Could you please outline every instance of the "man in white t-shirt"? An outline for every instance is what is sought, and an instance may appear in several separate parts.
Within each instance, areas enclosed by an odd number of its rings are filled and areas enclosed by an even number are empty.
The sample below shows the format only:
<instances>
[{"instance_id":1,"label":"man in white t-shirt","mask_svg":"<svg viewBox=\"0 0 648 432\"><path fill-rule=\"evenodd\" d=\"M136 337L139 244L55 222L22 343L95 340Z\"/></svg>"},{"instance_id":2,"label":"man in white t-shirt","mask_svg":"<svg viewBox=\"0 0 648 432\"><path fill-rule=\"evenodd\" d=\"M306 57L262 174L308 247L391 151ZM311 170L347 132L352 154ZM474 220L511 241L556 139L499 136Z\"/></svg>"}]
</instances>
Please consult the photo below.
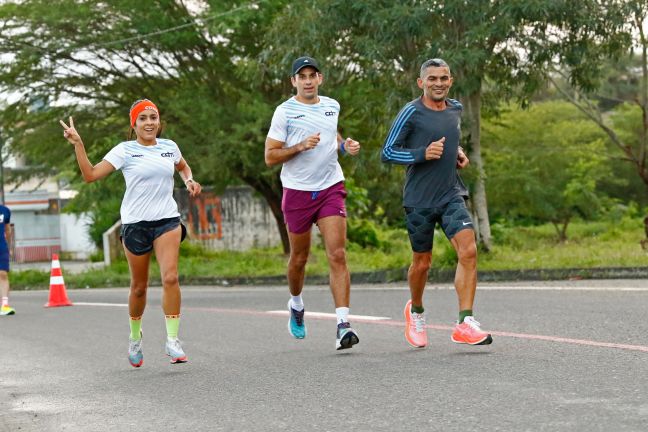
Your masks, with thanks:
<instances>
[{"instance_id":1,"label":"man in white t-shirt","mask_svg":"<svg viewBox=\"0 0 648 432\"><path fill-rule=\"evenodd\" d=\"M290 257L287 274L291 298L288 303L289 318L288 327L290 334L297 339L305 338L304 306L301 294L304 285L305 267L310 251L312 224L317 223L325 244L330 270L330 285L337 317L336 350L350 348L359 342L358 336L348 323L350 288L350 277L346 261L346 218L344 178L338 159L338 154L358 155L360 144L350 138L343 140L336 128L341 105L333 99L318 95L318 90L323 81L323 75L316 60L310 57L299 57L292 65L291 82L297 94L279 105L275 111L265 145L265 161L268 166L282 164L281 177L283 188L282 209L288 232L290 244Z\"/></svg>"}]
</instances>

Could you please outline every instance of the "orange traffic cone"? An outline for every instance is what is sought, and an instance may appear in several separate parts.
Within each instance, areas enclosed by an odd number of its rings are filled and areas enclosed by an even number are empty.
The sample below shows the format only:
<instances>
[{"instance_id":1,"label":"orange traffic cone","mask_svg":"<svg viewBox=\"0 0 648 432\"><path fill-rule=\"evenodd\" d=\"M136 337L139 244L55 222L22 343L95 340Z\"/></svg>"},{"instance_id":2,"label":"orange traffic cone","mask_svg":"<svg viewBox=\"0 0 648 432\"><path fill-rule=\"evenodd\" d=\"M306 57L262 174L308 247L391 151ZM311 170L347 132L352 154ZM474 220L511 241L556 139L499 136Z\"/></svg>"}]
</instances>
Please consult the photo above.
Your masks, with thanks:
<instances>
[{"instance_id":1,"label":"orange traffic cone","mask_svg":"<svg viewBox=\"0 0 648 432\"><path fill-rule=\"evenodd\" d=\"M67 298L66 290L60 264L59 258L57 254L52 254L52 263L50 281L49 302L43 306L47 307L70 306L74 304Z\"/></svg>"}]
</instances>

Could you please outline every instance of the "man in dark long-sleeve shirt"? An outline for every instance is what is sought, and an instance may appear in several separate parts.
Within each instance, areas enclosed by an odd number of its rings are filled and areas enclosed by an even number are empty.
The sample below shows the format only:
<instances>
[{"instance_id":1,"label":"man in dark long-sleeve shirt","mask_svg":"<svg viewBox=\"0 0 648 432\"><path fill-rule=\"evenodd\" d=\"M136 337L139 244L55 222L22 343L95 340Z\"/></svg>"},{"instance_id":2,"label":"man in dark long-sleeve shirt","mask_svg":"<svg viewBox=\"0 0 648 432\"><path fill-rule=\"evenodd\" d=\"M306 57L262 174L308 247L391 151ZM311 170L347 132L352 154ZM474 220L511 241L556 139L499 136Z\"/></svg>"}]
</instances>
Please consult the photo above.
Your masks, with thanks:
<instances>
[{"instance_id":1,"label":"man in dark long-sleeve shirt","mask_svg":"<svg viewBox=\"0 0 648 432\"><path fill-rule=\"evenodd\" d=\"M406 304L404 312L406 323L405 335L408 342L414 347L425 347L427 343L423 302L423 294L431 262L434 228L439 224L457 252L458 260L455 282L459 303L459 318L451 337L454 342L475 345L491 344L492 336L481 330L480 325L473 317L473 306L477 280L476 274L477 256L473 224L465 203L467 191L457 172L457 167L464 168L469 162L459 145L460 137L462 105L457 101L446 97L453 83L450 69L446 62L440 59L432 59L423 63L417 83L424 93L421 97L405 105L394 121L383 146L382 162L408 165L403 195L403 205L405 210L407 227L413 252L413 261L407 275L412 298Z\"/></svg>"}]
</instances>

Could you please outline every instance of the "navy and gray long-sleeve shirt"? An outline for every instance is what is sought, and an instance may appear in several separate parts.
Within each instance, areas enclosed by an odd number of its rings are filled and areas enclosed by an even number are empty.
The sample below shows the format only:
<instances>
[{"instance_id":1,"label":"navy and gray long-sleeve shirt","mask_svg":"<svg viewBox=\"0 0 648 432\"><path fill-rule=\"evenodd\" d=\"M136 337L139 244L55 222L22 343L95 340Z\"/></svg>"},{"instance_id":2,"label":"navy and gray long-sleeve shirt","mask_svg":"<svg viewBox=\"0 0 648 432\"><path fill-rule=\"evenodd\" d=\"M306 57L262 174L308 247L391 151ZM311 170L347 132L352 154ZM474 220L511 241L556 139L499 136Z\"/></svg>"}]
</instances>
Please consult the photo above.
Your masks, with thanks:
<instances>
[{"instance_id":1,"label":"navy and gray long-sleeve shirt","mask_svg":"<svg viewBox=\"0 0 648 432\"><path fill-rule=\"evenodd\" d=\"M431 208L445 205L455 196L468 196L467 191L457 172L456 166L461 129L461 116L463 109L461 103L453 99L446 99L446 109L442 111L434 111L424 105L420 97L408 103L399 113L390 128L382 150L382 162L408 165L403 194L403 207ZM425 150L430 143L438 140L445 136L444 149L440 159L425 160Z\"/></svg>"}]
</instances>

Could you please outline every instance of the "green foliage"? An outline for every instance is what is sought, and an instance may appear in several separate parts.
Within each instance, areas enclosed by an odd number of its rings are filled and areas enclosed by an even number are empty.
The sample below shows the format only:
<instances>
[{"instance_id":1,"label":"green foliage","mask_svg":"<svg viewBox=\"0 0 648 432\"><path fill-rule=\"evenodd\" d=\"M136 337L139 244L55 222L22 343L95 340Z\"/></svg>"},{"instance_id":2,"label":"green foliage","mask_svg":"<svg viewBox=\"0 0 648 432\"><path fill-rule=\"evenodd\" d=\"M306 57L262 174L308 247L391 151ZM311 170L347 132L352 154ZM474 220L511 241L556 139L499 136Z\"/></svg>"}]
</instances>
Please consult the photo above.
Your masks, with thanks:
<instances>
[{"instance_id":1,"label":"green foliage","mask_svg":"<svg viewBox=\"0 0 648 432\"><path fill-rule=\"evenodd\" d=\"M571 2L529 1L507 2L480 2L446 1L389 2L382 0L366 0L350 2L342 0L308 0L288 7L277 17L276 24L266 36L264 57L272 62L272 70L286 69L290 59L304 53L323 59L327 88L339 95L343 108L363 120L357 126L365 149L372 152L362 156L363 163L355 171L374 201L382 204L386 221L395 227L403 217L400 202L402 182L402 167L381 167L378 154L392 119L404 104L420 94L416 81L421 63L428 58L441 57L448 61L455 77L451 97L462 99L466 107L465 126L478 124L481 112L497 111L502 100L517 99L524 105L545 83L546 68L556 59L571 68L573 82L590 89L600 74L601 59L615 58L623 44L629 42L628 33L620 30L625 24L622 1L613 1L605 7L594 1ZM471 185L481 181L482 161L476 157L467 178ZM469 134L466 128L465 135L472 145L466 147L478 153L480 149L479 130ZM469 110L468 99L476 104ZM342 123L354 121L346 117Z\"/></svg>"},{"instance_id":2,"label":"green foliage","mask_svg":"<svg viewBox=\"0 0 648 432\"><path fill-rule=\"evenodd\" d=\"M17 288L26 289L46 289L49 285L49 273L47 272L35 270L25 270L21 271L12 271L10 275L10 282L13 289Z\"/></svg>"},{"instance_id":3,"label":"green foliage","mask_svg":"<svg viewBox=\"0 0 648 432\"><path fill-rule=\"evenodd\" d=\"M638 242L644 237L642 218L625 218L621 221L612 221L588 222L576 221L569 225L569 240L560 243L556 241L555 229L549 224L529 227L507 227L505 236L496 238L496 244L491 254L480 254L478 268L482 271L501 270L571 268L622 267L645 267L647 256Z\"/></svg>"},{"instance_id":4,"label":"green foliage","mask_svg":"<svg viewBox=\"0 0 648 432\"><path fill-rule=\"evenodd\" d=\"M612 172L611 176L603 180L600 187L609 195L625 203L634 201L644 206L648 206L648 186L637 173L632 164L626 157L620 157L620 151L612 142L608 142L606 149L609 159L610 168ZM613 127L622 141L632 148L639 149L642 130L641 109L634 104L625 103L617 106L609 115Z\"/></svg>"},{"instance_id":5,"label":"green foliage","mask_svg":"<svg viewBox=\"0 0 648 432\"><path fill-rule=\"evenodd\" d=\"M604 198L596 186L600 181L609 176L611 172L607 163L603 134L595 125L588 121L572 106L566 103L547 102L535 105L528 110L511 109L492 121L485 122L483 140L485 149L484 157L490 168L488 182L491 214L498 218L530 218L540 223L551 222L556 227L560 240L565 239L567 225L574 217L593 218L603 209Z\"/></svg>"},{"instance_id":6,"label":"green foliage","mask_svg":"<svg viewBox=\"0 0 648 432\"><path fill-rule=\"evenodd\" d=\"M642 209L637 203L632 201L627 204L616 203L606 209L605 220L612 222L617 221L623 219L632 219L642 217L648 213L648 207Z\"/></svg>"},{"instance_id":7,"label":"green foliage","mask_svg":"<svg viewBox=\"0 0 648 432\"><path fill-rule=\"evenodd\" d=\"M503 222L493 223L495 244L491 253L478 255L478 267L479 271L506 270L645 266L647 257L638 242L644 237L642 217L635 214L644 214L646 210L632 205L620 219L591 222L576 220L569 225L569 240L561 243L557 242L554 229L551 224L532 226L521 226ZM180 278L204 277L220 278L285 275L287 258L280 248L275 248L242 252L217 252L204 250L200 245L182 242L179 269ZM406 231L402 229L380 229L378 237L390 245L386 248L363 248L355 243L349 243L347 249L347 261L352 274L389 269L400 270L410 266L412 254ZM67 288L129 287L130 281L127 263L122 258L107 268L89 270L81 274L65 274ZM49 282L49 273L40 271L27 270L11 272L12 289L45 289ZM436 232L432 266L439 269L454 269L456 265L456 255L450 243L441 232ZM327 275L329 270L324 247L314 243L307 267L307 275ZM160 285L158 264L153 260L150 271L150 285Z\"/></svg>"},{"instance_id":8,"label":"green foliage","mask_svg":"<svg viewBox=\"0 0 648 432\"><path fill-rule=\"evenodd\" d=\"M394 167L381 162L380 152L392 118L398 111L400 107L392 106L397 100L390 100L385 93L388 89L378 89L373 82L361 80L351 75L346 83L340 81L337 74L347 75L335 69L331 74L335 74L331 80L324 88L341 103L341 111L339 128L342 135L352 137L360 141L362 148L360 154L355 157L341 157L340 162L344 170L349 195L347 199L350 217L367 217L380 222L384 221L395 227L403 218L402 201L402 185L404 178L404 170L400 167ZM353 191L356 187L366 191L360 194ZM356 199L361 200L356 208L354 203Z\"/></svg>"},{"instance_id":9,"label":"green foliage","mask_svg":"<svg viewBox=\"0 0 648 432\"><path fill-rule=\"evenodd\" d=\"M441 268L453 268L457 265L458 259L456 252L450 242L445 236L442 230L438 229L435 230L433 250L433 266Z\"/></svg>"},{"instance_id":10,"label":"green foliage","mask_svg":"<svg viewBox=\"0 0 648 432\"><path fill-rule=\"evenodd\" d=\"M355 218L361 218L371 216L370 208L371 202L367 189L357 185L356 180L352 177L345 180L345 188L347 192L346 203L347 212Z\"/></svg>"},{"instance_id":11,"label":"green foliage","mask_svg":"<svg viewBox=\"0 0 648 432\"><path fill-rule=\"evenodd\" d=\"M368 0L349 2L341 0L302 1L299 6L287 7L268 36L272 42L267 49L283 62L303 51L327 58L331 67L346 77L350 75L362 76L382 85L393 110L402 105L393 96L410 98L420 93L415 84L420 65L427 58L442 57L448 61L459 79L455 84L460 95L467 95L482 91L483 81L490 79L496 84L487 89L500 97L510 96L515 89L523 90L526 95L532 94L542 83L542 67L552 56L561 55L566 63L582 65L576 53L596 40L602 52L607 52L612 45L627 40L626 35L614 31L624 22L621 12L604 10L595 2L557 2L539 1L503 2L472 2L468 8L464 1L447 1L387 2L383 0ZM588 64L579 69L578 77L583 80L597 69ZM565 38L553 38L550 30L564 31ZM529 52L523 56L520 46Z\"/></svg>"},{"instance_id":12,"label":"green foliage","mask_svg":"<svg viewBox=\"0 0 648 432\"><path fill-rule=\"evenodd\" d=\"M641 77L639 74L643 62L640 56L634 52L630 51L625 55L621 56L617 59L606 61L602 70L603 76L600 84L600 88L597 89L595 98L598 99L598 104L601 111L606 112L625 102L639 100L641 93Z\"/></svg>"},{"instance_id":13,"label":"green foliage","mask_svg":"<svg viewBox=\"0 0 648 432\"><path fill-rule=\"evenodd\" d=\"M588 62L594 71L587 71L587 67L582 65L557 63L554 67L562 79L556 79L553 74L549 76L555 90L590 118L607 136L610 142L609 148L611 157L618 160L611 162L614 181L608 181L604 187L614 195L621 196L645 203L648 197L645 193L648 182L648 125L645 114L648 110L648 36L646 32L648 20L648 3L644 0L624 0L612 7L610 3L603 8L611 14L613 26L617 25L618 17L622 18L619 33L627 40L615 39L616 44L610 45L612 57L606 61L603 57L599 63ZM602 45L596 40L586 41L582 43L581 58L600 57ZM590 85L585 85L572 77L579 76L579 72L591 76ZM610 118L608 110L613 107L617 107L617 113ZM605 20L598 23L599 28L609 24ZM634 114L631 107L636 107ZM634 178L629 174L634 171ZM645 115L638 115L641 111ZM634 117L632 122L627 121Z\"/></svg>"},{"instance_id":14,"label":"green foliage","mask_svg":"<svg viewBox=\"0 0 648 432\"><path fill-rule=\"evenodd\" d=\"M11 150L26 157L41 174L58 173L82 191L69 211L94 212L93 238L97 243L100 234L118 215L117 203L124 185L116 174L97 186L81 184L71 147L62 139L58 119L74 115L91 161L97 163L111 147L125 138L128 108L135 99L147 97L158 103L166 128L164 136L176 140L199 181L220 189L229 184L248 183L270 203L278 220L281 191L277 168L267 169L263 161L263 144L274 107L292 92L286 73L292 59L306 53L320 59L326 76L322 92L341 101L341 133L358 139L364 147L359 158L341 158L346 174L368 193L350 206L358 215L399 227L402 219L401 196L403 168L382 165L378 154L392 120L401 106L421 93L415 84L421 62L429 57L444 57L451 65L456 79L452 97L483 96L484 110L497 109L501 100L516 98L524 102L543 85L546 66L556 59L570 68L572 81L589 89L601 78L601 59L613 58L629 44L626 20L639 1L611 0L603 7L598 1L560 2L526 0L513 2L471 2L468 8L465 1L306 0L297 4L283 0L263 0L250 7L248 1L206 0L195 13L179 1L137 2L127 1L28 0L0 3L0 91L16 97L0 114L0 126L10 139ZM584 181L572 184L564 194L577 206L593 187ZM473 110L465 124L476 123L481 112ZM583 176L592 169L584 161L580 168ZM480 178L474 171L467 172L471 181Z\"/></svg>"},{"instance_id":15,"label":"green foliage","mask_svg":"<svg viewBox=\"0 0 648 432\"><path fill-rule=\"evenodd\" d=\"M89 260L91 262L103 262L104 260L104 254L102 249L99 249L90 255Z\"/></svg>"},{"instance_id":16,"label":"green foliage","mask_svg":"<svg viewBox=\"0 0 648 432\"><path fill-rule=\"evenodd\" d=\"M639 142L642 131L642 116L641 107L630 103L625 103L618 106L611 114L611 120L618 132L619 138L624 142L633 147L635 147Z\"/></svg>"},{"instance_id":17,"label":"green foliage","mask_svg":"<svg viewBox=\"0 0 648 432\"><path fill-rule=\"evenodd\" d=\"M379 238L379 234L378 229L375 223L366 219L353 218L348 221L347 232L347 237L348 241L356 244L364 248L382 248L383 244Z\"/></svg>"},{"instance_id":18,"label":"green foliage","mask_svg":"<svg viewBox=\"0 0 648 432\"><path fill-rule=\"evenodd\" d=\"M82 191L69 211L90 211L95 213L92 238L99 242L100 233L118 217L118 201L123 190L123 180L114 174L99 186L82 184L72 149L62 138L58 120L73 115L92 163L97 163L112 147L125 138L128 122L128 109L134 100L145 97L154 100L160 108L165 131L162 136L175 140L201 183L221 188L228 184L248 183L276 208L281 199L281 187L276 170L268 170L263 163L263 144L274 106L288 94L284 81L258 79L250 72L259 70L260 37L273 25L273 20L286 2L279 0L264 0L255 9L241 1L206 2L199 13L190 12L182 2L164 1L144 5L126 1L94 2L26 0L18 7L12 3L0 5L0 51L4 53L0 66L0 90L20 96L0 113L0 126L9 138L12 152L23 155L43 173L63 172L70 183ZM165 31L194 21L198 24L171 31ZM34 101L39 102L41 109L34 110ZM160 31L155 37L145 35Z\"/></svg>"},{"instance_id":19,"label":"green foliage","mask_svg":"<svg viewBox=\"0 0 648 432\"><path fill-rule=\"evenodd\" d=\"M89 234L92 240L98 248L102 248L103 234L106 231L120 218L120 206L125 187L123 176L119 173L108 177L101 182L88 184L84 187L80 188L80 194L64 208L64 211L73 213L88 212L92 221L89 226Z\"/></svg>"},{"instance_id":20,"label":"green foliage","mask_svg":"<svg viewBox=\"0 0 648 432\"><path fill-rule=\"evenodd\" d=\"M128 265L125 259L121 259L114 262L108 268L97 268L89 270L79 274L66 274L65 277L66 286L69 288L89 288L112 287L130 287L130 277ZM159 270L156 272L151 271L152 281L159 281Z\"/></svg>"},{"instance_id":21,"label":"green foliage","mask_svg":"<svg viewBox=\"0 0 648 432\"><path fill-rule=\"evenodd\" d=\"M195 257L202 258L212 258L216 256L215 252L211 251L207 249L197 242L183 241L180 245L180 255L184 258L191 258Z\"/></svg>"}]
</instances>

